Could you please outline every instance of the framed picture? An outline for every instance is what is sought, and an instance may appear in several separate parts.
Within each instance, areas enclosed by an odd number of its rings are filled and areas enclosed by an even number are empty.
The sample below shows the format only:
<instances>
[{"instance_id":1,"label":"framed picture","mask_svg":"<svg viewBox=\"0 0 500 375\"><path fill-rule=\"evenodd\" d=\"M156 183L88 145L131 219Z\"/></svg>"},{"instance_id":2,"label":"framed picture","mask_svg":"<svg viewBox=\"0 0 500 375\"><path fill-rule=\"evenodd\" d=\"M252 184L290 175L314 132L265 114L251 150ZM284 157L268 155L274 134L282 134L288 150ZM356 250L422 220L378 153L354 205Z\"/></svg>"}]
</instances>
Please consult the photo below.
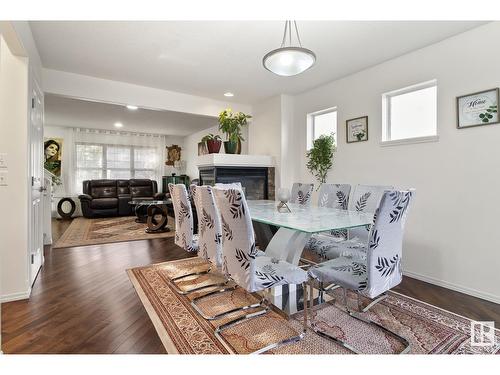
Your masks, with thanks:
<instances>
[{"instance_id":1,"label":"framed picture","mask_svg":"<svg viewBox=\"0 0 500 375\"><path fill-rule=\"evenodd\" d=\"M457 112L457 129L485 125L495 124L500 123L498 113L499 88L496 88L458 97L456 98Z\"/></svg>"},{"instance_id":2,"label":"framed picture","mask_svg":"<svg viewBox=\"0 0 500 375\"><path fill-rule=\"evenodd\" d=\"M61 177L62 159L62 155L63 139L59 138L44 138L44 168L55 176L57 177Z\"/></svg>"},{"instance_id":3,"label":"framed picture","mask_svg":"<svg viewBox=\"0 0 500 375\"><path fill-rule=\"evenodd\" d=\"M167 160L165 164L170 166L174 166L175 162L181 160L181 149L182 148L177 145L166 146L167 150Z\"/></svg>"},{"instance_id":4,"label":"framed picture","mask_svg":"<svg viewBox=\"0 0 500 375\"><path fill-rule=\"evenodd\" d=\"M364 141L368 141L368 116L364 116L357 118L351 119L346 121L346 139L347 143L351 143Z\"/></svg>"}]
</instances>

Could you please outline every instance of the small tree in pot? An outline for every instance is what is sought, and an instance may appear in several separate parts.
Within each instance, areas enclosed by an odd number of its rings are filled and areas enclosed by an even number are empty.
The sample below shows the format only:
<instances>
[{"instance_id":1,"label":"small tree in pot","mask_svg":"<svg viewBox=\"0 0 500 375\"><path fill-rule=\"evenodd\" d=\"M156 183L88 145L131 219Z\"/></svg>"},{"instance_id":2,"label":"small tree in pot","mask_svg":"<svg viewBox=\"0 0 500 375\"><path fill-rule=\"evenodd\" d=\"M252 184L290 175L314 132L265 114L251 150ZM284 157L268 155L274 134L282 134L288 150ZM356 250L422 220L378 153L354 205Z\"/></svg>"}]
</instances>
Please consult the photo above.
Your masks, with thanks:
<instances>
[{"instance_id":1,"label":"small tree in pot","mask_svg":"<svg viewBox=\"0 0 500 375\"><path fill-rule=\"evenodd\" d=\"M238 152L238 146L244 139L241 133L243 125L247 125L248 121L252 116L239 112L233 113L231 109L226 109L219 114L219 130L225 134L227 139L224 143L225 152L229 154L233 154L237 153L241 152L241 147Z\"/></svg>"},{"instance_id":2,"label":"small tree in pot","mask_svg":"<svg viewBox=\"0 0 500 375\"><path fill-rule=\"evenodd\" d=\"M219 153L222 143L221 137L219 135L215 135L210 133L202 138L201 141L202 142L206 143L207 147L209 153Z\"/></svg>"},{"instance_id":3,"label":"small tree in pot","mask_svg":"<svg viewBox=\"0 0 500 375\"><path fill-rule=\"evenodd\" d=\"M318 189L324 182L325 184L328 171L333 167L333 158L336 148L333 133L330 135L322 135L313 142L313 146L306 154L308 161L306 165L307 169L313 174L319 183Z\"/></svg>"}]
</instances>

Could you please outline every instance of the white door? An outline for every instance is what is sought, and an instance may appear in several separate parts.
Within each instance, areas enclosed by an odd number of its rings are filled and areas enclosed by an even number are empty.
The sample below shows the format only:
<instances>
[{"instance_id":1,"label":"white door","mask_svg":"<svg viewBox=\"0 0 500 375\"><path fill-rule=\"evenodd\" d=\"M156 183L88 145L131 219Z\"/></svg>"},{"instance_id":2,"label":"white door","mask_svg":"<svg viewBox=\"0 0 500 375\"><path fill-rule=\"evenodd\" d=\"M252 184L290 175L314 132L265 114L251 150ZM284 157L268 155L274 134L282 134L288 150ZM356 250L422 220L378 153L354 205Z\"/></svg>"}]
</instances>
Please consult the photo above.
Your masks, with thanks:
<instances>
[{"instance_id":1,"label":"white door","mask_svg":"<svg viewBox=\"0 0 500 375\"><path fill-rule=\"evenodd\" d=\"M30 132L30 155L31 189L29 241L30 245L30 283L33 284L40 269L43 263L43 209L42 194L45 189L44 185L43 172L44 151L43 142L43 119L44 109L43 94L35 80L33 81L31 95Z\"/></svg>"}]
</instances>

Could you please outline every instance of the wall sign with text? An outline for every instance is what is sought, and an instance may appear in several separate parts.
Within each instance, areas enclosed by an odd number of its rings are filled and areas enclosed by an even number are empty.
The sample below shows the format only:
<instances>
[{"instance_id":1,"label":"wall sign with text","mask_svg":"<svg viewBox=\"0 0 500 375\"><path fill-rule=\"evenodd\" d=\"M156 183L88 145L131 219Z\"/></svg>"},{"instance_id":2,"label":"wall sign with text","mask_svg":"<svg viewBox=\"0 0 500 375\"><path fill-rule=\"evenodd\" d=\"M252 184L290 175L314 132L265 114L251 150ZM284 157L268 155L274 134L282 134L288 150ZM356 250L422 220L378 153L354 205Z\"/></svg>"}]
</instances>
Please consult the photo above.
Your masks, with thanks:
<instances>
[{"instance_id":1,"label":"wall sign with text","mask_svg":"<svg viewBox=\"0 0 500 375\"><path fill-rule=\"evenodd\" d=\"M457 128L463 128L484 125L496 124L500 122L498 115L499 88L488 90L457 97Z\"/></svg>"}]
</instances>

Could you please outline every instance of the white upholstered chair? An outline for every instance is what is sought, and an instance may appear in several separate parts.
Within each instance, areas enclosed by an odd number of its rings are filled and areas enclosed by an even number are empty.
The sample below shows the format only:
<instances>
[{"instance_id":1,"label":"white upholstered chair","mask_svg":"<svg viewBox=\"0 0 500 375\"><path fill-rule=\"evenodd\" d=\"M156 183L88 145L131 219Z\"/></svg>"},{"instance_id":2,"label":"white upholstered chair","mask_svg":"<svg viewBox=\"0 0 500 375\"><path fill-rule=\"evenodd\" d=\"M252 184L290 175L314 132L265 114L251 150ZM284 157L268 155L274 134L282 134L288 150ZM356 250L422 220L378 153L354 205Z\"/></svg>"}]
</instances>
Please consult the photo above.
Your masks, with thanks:
<instances>
[{"instance_id":1,"label":"white upholstered chair","mask_svg":"<svg viewBox=\"0 0 500 375\"><path fill-rule=\"evenodd\" d=\"M308 206L311 204L312 192L313 192L314 184L293 183L291 193L290 203L296 203L301 205Z\"/></svg>"},{"instance_id":2,"label":"white upholstered chair","mask_svg":"<svg viewBox=\"0 0 500 375\"><path fill-rule=\"evenodd\" d=\"M386 297L386 292L401 282L402 278L401 262L402 258L402 244L405 224L410 204L414 196L414 190L405 191L389 190L383 193L381 199L374 222L369 231L369 240L365 246L366 259L347 256L341 256L310 268L308 272L311 278L317 281L322 285L333 284L338 285L344 289L344 301L348 312L355 318L377 326L398 339L405 344L404 353L409 349L409 344L407 340L379 324L375 323L359 314L348 309L346 290L350 290L374 300L363 309L359 307L360 311L365 312L375 304ZM312 322L312 327L318 334L332 339L353 351L358 352L355 348L334 337L327 334Z\"/></svg>"},{"instance_id":3,"label":"white upholstered chair","mask_svg":"<svg viewBox=\"0 0 500 375\"><path fill-rule=\"evenodd\" d=\"M300 268L284 261L263 256L257 257L254 234L251 219L245 197L242 191L237 189L230 189L226 190L214 189L215 198L221 216L222 230L223 271L241 287L250 292L266 291L272 287L288 284L304 284L305 295L307 296L307 289L305 283L307 279L307 273ZM262 304L262 310L232 320L218 327L215 332L219 340L224 340L222 333L228 328L247 320L267 313L269 309L266 305L266 301L263 297ZM302 333L281 342L272 344L256 352L261 353L281 345L299 341L305 334L307 319L307 298L304 297L305 312L304 329Z\"/></svg>"}]
</instances>

